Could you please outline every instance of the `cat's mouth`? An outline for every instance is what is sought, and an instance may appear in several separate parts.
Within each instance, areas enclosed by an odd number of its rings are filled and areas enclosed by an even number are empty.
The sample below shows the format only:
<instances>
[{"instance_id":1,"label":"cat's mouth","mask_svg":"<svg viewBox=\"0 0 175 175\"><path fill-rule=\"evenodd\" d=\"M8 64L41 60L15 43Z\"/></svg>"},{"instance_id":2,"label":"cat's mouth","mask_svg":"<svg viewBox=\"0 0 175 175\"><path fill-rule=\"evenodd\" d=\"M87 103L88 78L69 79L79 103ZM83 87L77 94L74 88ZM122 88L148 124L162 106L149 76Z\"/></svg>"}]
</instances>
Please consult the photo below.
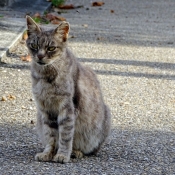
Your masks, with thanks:
<instances>
[{"instance_id":1,"label":"cat's mouth","mask_svg":"<svg viewBox=\"0 0 175 175\"><path fill-rule=\"evenodd\" d=\"M36 62L41 65L45 65L46 64L41 61Z\"/></svg>"}]
</instances>

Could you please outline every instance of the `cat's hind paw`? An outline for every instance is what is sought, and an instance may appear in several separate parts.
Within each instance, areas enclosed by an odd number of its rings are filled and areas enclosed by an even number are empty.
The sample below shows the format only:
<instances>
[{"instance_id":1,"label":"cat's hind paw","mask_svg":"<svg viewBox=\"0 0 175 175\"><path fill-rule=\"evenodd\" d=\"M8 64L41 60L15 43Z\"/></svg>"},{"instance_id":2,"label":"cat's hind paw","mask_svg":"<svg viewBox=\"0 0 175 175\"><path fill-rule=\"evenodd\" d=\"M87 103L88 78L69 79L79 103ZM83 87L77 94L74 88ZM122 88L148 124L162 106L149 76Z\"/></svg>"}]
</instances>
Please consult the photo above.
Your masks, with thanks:
<instances>
[{"instance_id":1,"label":"cat's hind paw","mask_svg":"<svg viewBox=\"0 0 175 175\"><path fill-rule=\"evenodd\" d=\"M71 158L64 155L60 154L56 154L53 159L54 162L65 163L69 162L70 159Z\"/></svg>"},{"instance_id":2,"label":"cat's hind paw","mask_svg":"<svg viewBox=\"0 0 175 175\"><path fill-rule=\"evenodd\" d=\"M43 152L41 153L37 153L35 156L35 160L37 161L41 161L45 162L53 160L52 159L52 154L50 153Z\"/></svg>"},{"instance_id":3,"label":"cat's hind paw","mask_svg":"<svg viewBox=\"0 0 175 175\"><path fill-rule=\"evenodd\" d=\"M77 150L73 150L71 156L71 158L79 158L79 159L83 158L83 153L82 152Z\"/></svg>"}]
</instances>

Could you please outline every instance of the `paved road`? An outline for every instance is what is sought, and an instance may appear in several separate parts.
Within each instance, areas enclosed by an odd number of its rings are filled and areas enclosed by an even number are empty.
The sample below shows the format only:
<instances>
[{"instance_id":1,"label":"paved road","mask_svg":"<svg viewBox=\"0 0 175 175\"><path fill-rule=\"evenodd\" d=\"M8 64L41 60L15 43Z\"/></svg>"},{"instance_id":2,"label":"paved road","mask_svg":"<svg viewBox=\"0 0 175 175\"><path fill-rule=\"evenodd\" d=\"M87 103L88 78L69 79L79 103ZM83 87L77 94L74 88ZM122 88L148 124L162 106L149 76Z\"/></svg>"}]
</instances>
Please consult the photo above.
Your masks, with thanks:
<instances>
[{"instance_id":1,"label":"paved road","mask_svg":"<svg viewBox=\"0 0 175 175\"><path fill-rule=\"evenodd\" d=\"M65 175L73 174L80 175L86 174L93 175L99 174L116 175L135 174L171 175L175 174L175 71L175 48L175 4L174 0L146 0L106 0L104 6L98 7L91 7L90 0L72 0L71 3L78 5L84 5L84 8L77 9L68 11L61 14L71 23L70 41L69 45L82 63L90 66L96 71L101 84L105 99L111 109L112 115L112 127L111 140L103 146L97 157L86 157L81 160L72 160L69 164L45 163L33 161L35 153L43 149L37 137L35 130L35 126L36 122L35 118L36 112L35 106L31 92L31 84L29 67L29 63L22 62L17 55L27 52L22 44L13 47L11 57L4 57L3 60L6 64L0 64L0 99L3 95L8 99L5 101L0 101L0 170L1 174L48 174L52 175L56 174ZM110 13L112 9L115 13Z\"/></svg>"}]
</instances>

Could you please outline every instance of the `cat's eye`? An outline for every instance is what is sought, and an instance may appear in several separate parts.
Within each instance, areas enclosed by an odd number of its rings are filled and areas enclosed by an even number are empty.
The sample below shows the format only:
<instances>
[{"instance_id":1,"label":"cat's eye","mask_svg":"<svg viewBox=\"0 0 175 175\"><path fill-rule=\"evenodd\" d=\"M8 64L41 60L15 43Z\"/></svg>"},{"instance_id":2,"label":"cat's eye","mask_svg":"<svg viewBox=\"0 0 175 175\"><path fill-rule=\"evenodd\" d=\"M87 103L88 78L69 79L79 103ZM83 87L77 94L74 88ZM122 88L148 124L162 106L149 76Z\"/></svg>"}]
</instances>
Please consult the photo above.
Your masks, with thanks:
<instances>
[{"instance_id":1,"label":"cat's eye","mask_svg":"<svg viewBox=\"0 0 175 175\"><path fill-rule=\"evenodd\" d=\"M39 49L38 48L38 45L37 44L31 43L31 48L35 50Z\"/></svg>"},{"instance_id":2,"label":"cat's eye","mask_svg":"<svg viewBox=\"0 0 175 175\"><path fill-rule=\"evenodd\" d=\"M46 49L49 51L53 51L57 48L53 46L49 47Z\"/></svg>"}]
</instances>

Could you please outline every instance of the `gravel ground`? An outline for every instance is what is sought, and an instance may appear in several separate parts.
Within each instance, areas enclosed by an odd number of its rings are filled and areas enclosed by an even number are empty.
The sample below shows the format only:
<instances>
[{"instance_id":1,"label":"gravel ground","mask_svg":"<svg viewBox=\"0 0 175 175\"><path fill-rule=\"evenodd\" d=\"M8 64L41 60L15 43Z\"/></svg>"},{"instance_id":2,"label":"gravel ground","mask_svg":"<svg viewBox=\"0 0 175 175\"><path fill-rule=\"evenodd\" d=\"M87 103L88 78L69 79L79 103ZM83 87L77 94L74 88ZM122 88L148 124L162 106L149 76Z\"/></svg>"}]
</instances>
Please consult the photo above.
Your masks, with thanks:
<instances>
[{"instance_id":1,"label":"gravel ground","mask_svg":"<svg viewBox=\"0 0 175 175\"><path fill-rule=\"evenodd\" d=\"M101 84L105 99L111 109L112 115L112 130L110 141L104 145L97 156L86 157L80 160L72 159L70 163L64 164L38 162L34 161L34 155L43 149L42 148L35 131L36 118L35 120L36 110L31 92L30 63L22 62L18 56L28 54L24 44L19 43L11 49L11 54L3 59L4 64L0 63L0 97L6 101L0 101L0 171L2 175L19 174L48 174L52 175L57 174L63 175L72 174L81 175L85 174L94 175L113 175L135 174L171 175L175 174L175 75L175 62L174 58L175 54L175 25L174 20L175 14L174 10L175 4L174 0L163 1L149 0L106 0L104 6L98 7L91 7L89 0L71 0L72 3L78 5L84 5L84 8L77 9L68 11L62 14L71 24L70 40L69 45L82 63L90 66L96 71ZM114 9L114 13L110 12Z\"/></svg>"}]
</instances>

